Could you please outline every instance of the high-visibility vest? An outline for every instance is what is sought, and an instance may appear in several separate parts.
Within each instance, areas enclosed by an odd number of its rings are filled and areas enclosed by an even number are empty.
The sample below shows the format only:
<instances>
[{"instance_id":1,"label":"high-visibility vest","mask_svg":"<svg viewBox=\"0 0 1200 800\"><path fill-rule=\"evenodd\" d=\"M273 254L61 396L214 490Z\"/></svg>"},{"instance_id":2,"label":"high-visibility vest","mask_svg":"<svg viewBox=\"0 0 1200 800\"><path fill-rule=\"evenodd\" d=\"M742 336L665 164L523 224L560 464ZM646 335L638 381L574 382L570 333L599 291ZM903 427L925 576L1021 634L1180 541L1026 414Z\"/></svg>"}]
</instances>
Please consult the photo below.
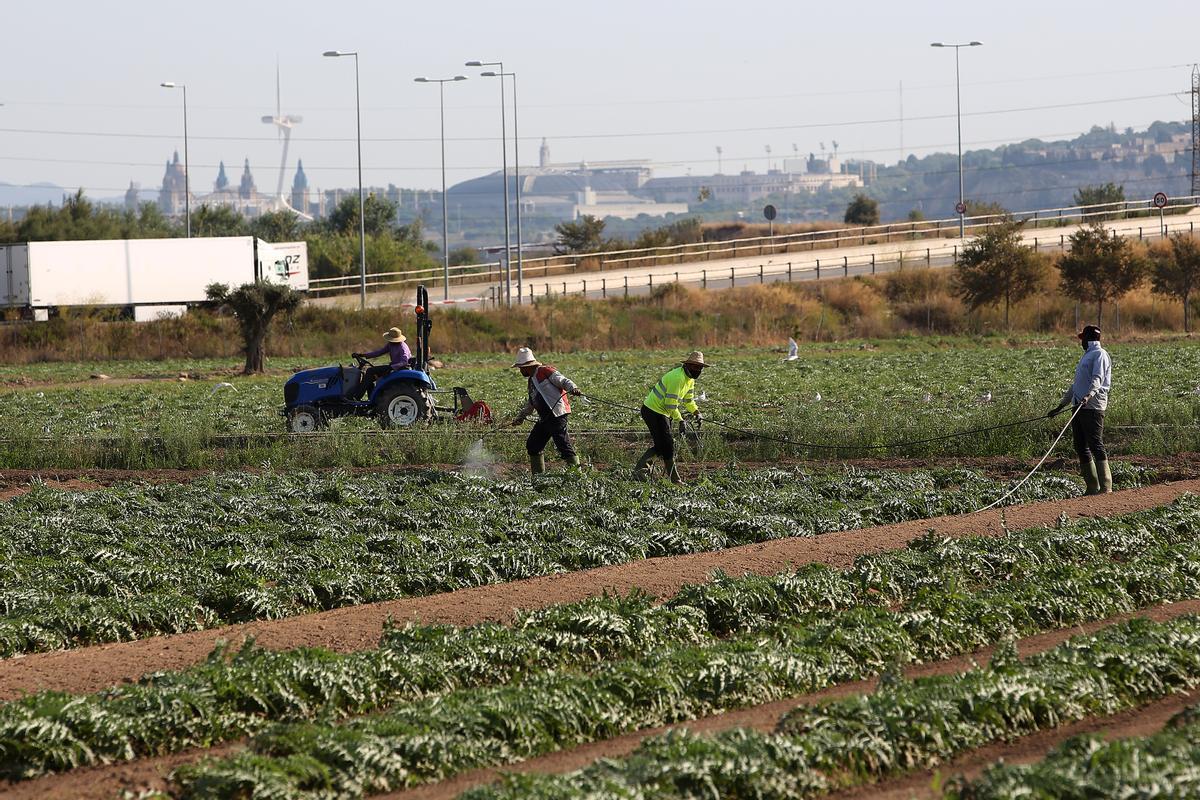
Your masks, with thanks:
<instances>
[{"instance_id":1,"label":"high-visibility vest","mask_svg":"<svg viewBox=\"0 0 1200 800\"><path fill-rule=\"evenodd\" d=\"M696 413L697 407L693 399L695 380L688 376L681 366L662 376L651 389L644 401L644 405L657 413L678 420L682 420L681 407L691 413Z\"/></svg>"},{"instance_id":2,"label":"high-visibility vest","mask_svg":"<svg viewBox=\"0 0 1200 800\"><path fill-rule=\"evenodd\" d=\"M553 366L543 365L537 368L533 375L529 377L530 393L530 403L533 403L535 391L540 395L554 416L558 417L571 413L570 401L566 391L551 383L550 377L558 372Z\"/></svg>"}]
</instances>

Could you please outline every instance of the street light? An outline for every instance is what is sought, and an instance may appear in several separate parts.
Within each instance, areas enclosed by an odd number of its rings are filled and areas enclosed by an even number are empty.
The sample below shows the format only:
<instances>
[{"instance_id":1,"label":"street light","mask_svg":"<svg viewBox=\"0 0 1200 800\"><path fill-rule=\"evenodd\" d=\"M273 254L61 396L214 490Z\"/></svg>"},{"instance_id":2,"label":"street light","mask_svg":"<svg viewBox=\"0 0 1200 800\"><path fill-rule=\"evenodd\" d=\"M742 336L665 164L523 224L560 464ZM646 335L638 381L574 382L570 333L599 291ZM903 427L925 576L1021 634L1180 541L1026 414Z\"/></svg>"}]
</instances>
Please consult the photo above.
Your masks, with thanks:
<instances>
[{"instance_id":1,"label":"street light","mask_svg":"<svg viewBox=\"0 0 1200 800\"><path fill-rule=\"evenodd\" d=\"M981 46L983 42L971 41L967 43L948 44L939 42L932 43L931 47L942 48L954 48L955 52L956 76L956 93L958 136L958 151L959 201L958 208L964 209L959 212L960 224L960 238L965 237L965 207L962 152L961 111L961 96L959 74L959 50L964 47L972 47Z\"/></svg>"},{"instance_id":2,"label":"street light","mask_svg":"<svg viewBox=\"0 0 1200 800\"><path fill-rule=\"evenodd\" d=\"M353 56L355 65L356 125L356 132L358 163L358 182L360 229L360 306L364 311L366 307L366 268L365 245L365 205L362 175L361 119L358 52L330 50L323 53L323 57L336 57Z\"/></svg>"},{"instance_id":3,"label":"street light","mask_svg":"<svg viewBox=\"0 0 1200 800\"><path fill-rule=\"evenodd\" d=\"M448 82L455 82L468 79L463 75L457 75L450 78L434 79L423 77L418 77L413 80L419 83L437 83L439 87L440 128L442 193L443 219L443 255L444 299L449 300L449 262L448 239L448 222L446 184L445 161L444 98L444 84Z\"/></svg>"},{"instance_id":4,"label":"street light","mask_svg":"<svg viewBox=\"0 0 1200 800\"><path fill-rule=\"evenodd\" d=\"M516 195L516 236L518 304L523 303L523 256L521 182L519 170L519 145L518 122L517 83L515 72L498 72L488 71L480 74L484 77L499 77L503 83L503 77L512 77L513 86L514 148L514 180Z\"/></svg>"},{"instance_id":5,"label":"street light","mask_svg":"<svg viewBox=\"0 0 1200 800\"><path fill-rule=\"evenodd\" d=\"M183 110L184 152L185 190L185 204L186 234L187 238L191 238L190 207L190 174L188 158L187 108L186 85L168 81L159 85L164 88L173 89L178 88L182 90Z\"/></svg>"},{"instance_id":6,"label":"street light","mask_svg":"<svg viewBox=\"0 0 1200 800\"><path fill-rule=\"evenodd\" d=\"M504 294L506 305L511 306L511 282L509 262L511 251L511 246L509 214L509 200L507 162L507 141L506 108L504 90L504 82L501 83L502 161L504 209L503 213L505 232L504 269ZM498 66L503 73L503 62L467 61L464 65L469 67Z\"/></svg>"}]
</instances>

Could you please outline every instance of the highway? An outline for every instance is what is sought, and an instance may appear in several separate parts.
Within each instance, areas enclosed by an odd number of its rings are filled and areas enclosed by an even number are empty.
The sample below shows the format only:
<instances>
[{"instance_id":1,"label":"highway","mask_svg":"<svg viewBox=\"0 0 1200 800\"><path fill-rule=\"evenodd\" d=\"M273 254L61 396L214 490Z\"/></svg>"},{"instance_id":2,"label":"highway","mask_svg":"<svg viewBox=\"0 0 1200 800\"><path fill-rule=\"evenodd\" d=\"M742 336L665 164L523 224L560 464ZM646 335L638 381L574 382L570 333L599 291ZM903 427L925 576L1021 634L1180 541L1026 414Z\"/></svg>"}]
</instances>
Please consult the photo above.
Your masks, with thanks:
<instances>
[{"instance_id":1,"label":"highway","mask_svg":"<svg viewBox=\"0 0 1200 800\"><path fill-rule=\"evenodd\" d=\"M601 298L647 295L661 285L676 282L699 288L720 289L751 284L821 280L883 273L904 268L929 267L936 268L954 265L964 240L956 238L929 238L724 259L687 262L672 266L640 267L527 278L524 282L524 301L548 296L567 295ZM1072 235L1082 227L1079 223L1027 229L1022 234L1024 242L1042 252L1061 252ZM492 307L500 301L500 284L494 283L451 285L450 303L467 308ZM1108 221L1104 225L1126 237L1152 241L1163 237L1157 216ZM391 307L412 303L412 289L374 291L368 294L368 306ZM1192 234L1200 223L1200 207L1185 214L1176 214L1165 219L1167 235L1182 232ZM316 304L355 307L360 303L357 294L312 299ZM430 295L441 299L440 282L429 282ZM517 303L516 271L513 265L513 303Z\"/></svg>"}]
</instances>

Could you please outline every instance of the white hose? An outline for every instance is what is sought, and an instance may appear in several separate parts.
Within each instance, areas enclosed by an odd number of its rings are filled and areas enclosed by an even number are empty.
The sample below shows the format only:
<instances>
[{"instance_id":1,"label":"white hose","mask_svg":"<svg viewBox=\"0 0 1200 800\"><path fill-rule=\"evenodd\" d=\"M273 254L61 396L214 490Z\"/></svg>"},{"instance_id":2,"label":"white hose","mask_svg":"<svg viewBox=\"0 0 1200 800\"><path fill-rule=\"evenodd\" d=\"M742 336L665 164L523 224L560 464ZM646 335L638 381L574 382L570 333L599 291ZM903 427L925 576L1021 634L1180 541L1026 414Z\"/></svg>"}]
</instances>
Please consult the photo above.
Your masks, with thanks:
<instances>
[{"instance_id":1,"label":"white hose","mask_svg":"<svg viewBox=\"0 0 1200 800\"><path fill-rule=\"evenodd\" d=\"M1079 403L1064 427L1045 454L1023 479L1002 496L988 505L970 513L979 513L991 509L1005 500L1013 494L1033 476L1051 454L1068 429L1080 410L1084 408L1085 403Z\"/></svg>"}]
</instances>

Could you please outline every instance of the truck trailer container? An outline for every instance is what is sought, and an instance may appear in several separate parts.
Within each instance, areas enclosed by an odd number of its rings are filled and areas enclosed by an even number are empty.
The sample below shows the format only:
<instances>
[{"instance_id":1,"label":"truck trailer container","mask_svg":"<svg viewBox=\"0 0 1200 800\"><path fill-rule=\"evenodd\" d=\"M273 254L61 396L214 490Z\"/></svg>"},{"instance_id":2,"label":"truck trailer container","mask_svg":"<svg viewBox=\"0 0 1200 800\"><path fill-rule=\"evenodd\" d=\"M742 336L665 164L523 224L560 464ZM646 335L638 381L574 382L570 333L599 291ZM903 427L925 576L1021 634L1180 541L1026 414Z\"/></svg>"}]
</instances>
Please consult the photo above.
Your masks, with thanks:
<instances>
[{"instance_id":1,"label":"truck trailer container","mask_svg":"<svg viewBox=\"0 0 1200 800\"><path fill-rule=\"evenodd\" d=\"M0 266L5 272L3 306L22 309L35 319L45 319L51 309L86 306L130 308L136 319L152 319L159 313L171 313L206 300L206 287L219 282L234 287L259 280L284 283L301 292L309 287L306 242L268 243L253 237L189 238L34 242L0 246Z\"/></svg>"}]
</instances>

